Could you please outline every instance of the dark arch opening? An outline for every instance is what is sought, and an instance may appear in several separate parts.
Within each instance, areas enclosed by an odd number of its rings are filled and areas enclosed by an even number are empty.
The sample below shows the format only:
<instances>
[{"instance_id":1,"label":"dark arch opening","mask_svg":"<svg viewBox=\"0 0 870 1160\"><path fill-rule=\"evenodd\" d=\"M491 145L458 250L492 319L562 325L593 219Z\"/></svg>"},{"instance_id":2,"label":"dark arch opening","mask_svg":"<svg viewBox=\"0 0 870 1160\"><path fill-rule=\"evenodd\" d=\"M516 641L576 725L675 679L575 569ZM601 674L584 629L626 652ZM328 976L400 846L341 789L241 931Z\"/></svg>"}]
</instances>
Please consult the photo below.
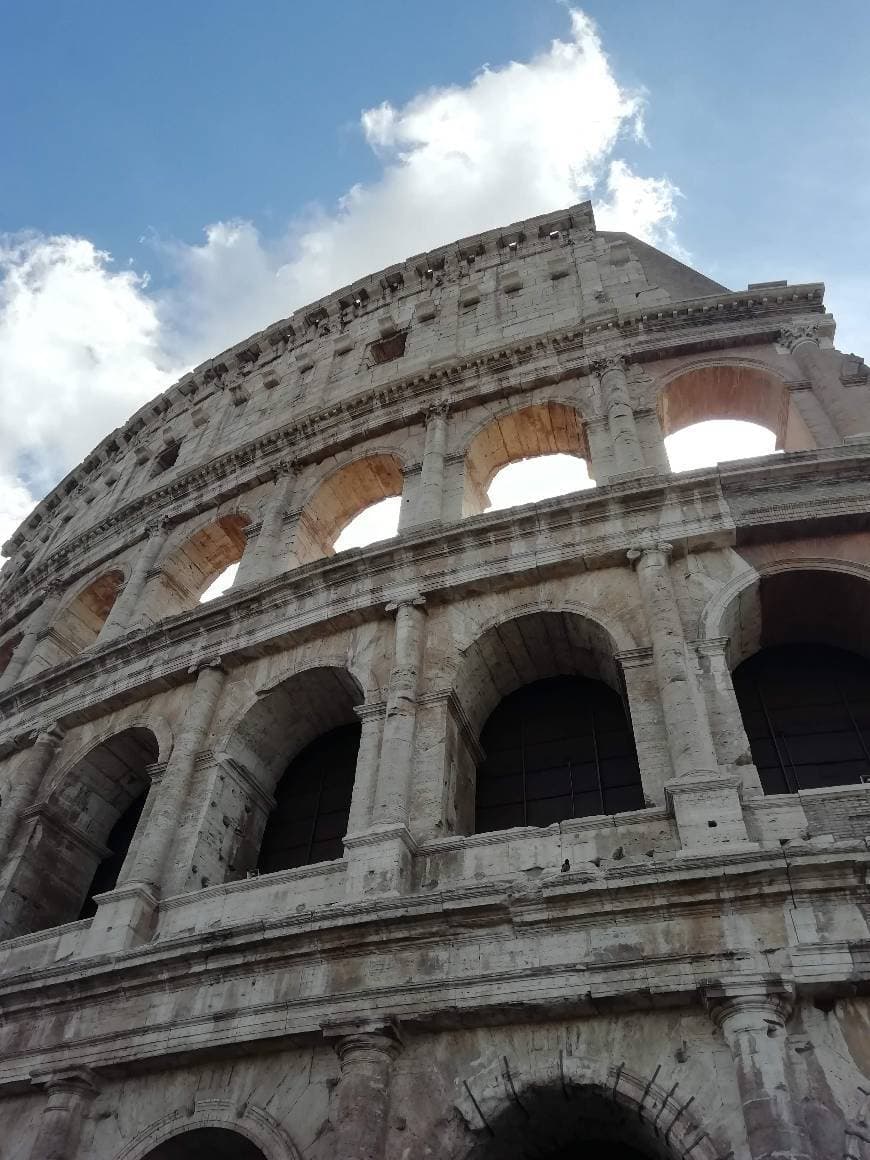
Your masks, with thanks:
<instances>
[{"instance_id":1,"label":"dark arch opening","mask_svg":"<svg viewBox=\"0 0 870 1160\"><path fill-rule=\"evenodd\" d=\"M484 832L522 826L543 826L573 818L616 813L645 807L632 730L621 697L600 680L576 676L560 676L534 681L507 695L490 715L479 738L485 755L477 770L475 832Z\"/></svg>"},{"instance_id":2,"label":"dark arch opening","mask_svg":"<svg viewBox=\"0 0 870 1160\"><path fill-rule=\"evenodd\" d=\"M791 643L765 648L740 664L733 674L734 687L752 753L765 794L793 793L805 789L855 784L870 781L870 661L842 648L816 643Z\"/></svg>"},{"instance_id":3,"label":"dark arch opening","mask_svg":"<svg viewBox=\"0 0 870 1160\"><path fill-rule=\"evenodd\" d=\"M341 858L343 854L343 839L347 830L361 731L360 723L349 723L330 730L310 743L290 762L275 791L276 803L266 824L258 864L260 871L266 873Z\"/></svg>"},{"instance_id":4,"label":"dark arch opening","mask_svg":"<svg viewBox=\"0 0 870 1160\"><path fill-rule=\"evenodd\" d=\"M141 817L149 791L145 788L130 804L117 820L108 837L106 845L109 852L98 865L88 889L87 896L78 915L79 919L91 918L96 912L98 906L94 900L96 895L113 890L117 884L119 876Z\"/></svg>"},{"instance_id":5,"label":"dark arch opening","mask_svg":"<svg viewBox=\"0 0 870 1160\"><path fill-rule=\"evenodd\" d=\"M222 1128L208 1127L190 1130L168 1139L146 1154L145 1160L266 1160L264 1152L246 1137L236 1132Z\"/></svg>"}]
</instances>

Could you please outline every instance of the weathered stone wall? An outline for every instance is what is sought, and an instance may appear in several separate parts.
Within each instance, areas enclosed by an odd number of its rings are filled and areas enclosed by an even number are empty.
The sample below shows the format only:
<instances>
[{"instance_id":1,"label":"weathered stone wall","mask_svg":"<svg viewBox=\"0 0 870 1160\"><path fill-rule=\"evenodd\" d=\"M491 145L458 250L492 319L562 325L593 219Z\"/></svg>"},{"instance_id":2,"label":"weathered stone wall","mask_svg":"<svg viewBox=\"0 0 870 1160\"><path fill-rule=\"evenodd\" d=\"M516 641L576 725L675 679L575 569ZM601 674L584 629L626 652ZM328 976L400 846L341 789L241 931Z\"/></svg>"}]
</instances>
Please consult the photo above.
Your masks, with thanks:
<instances>
[{"instance_id":1,"label":"weathered stone wall","mask_svg":"<svg viewBox=\"0 0 870 1160\"><path fill-rule=\"evenodd\" d=\"M863 785L764 796L730 673L764 644L810 638L870 654L867 467L870 450L870 389L862 362L835 352L821 287L772 284L732 293L626 235L597 233L587 204L460 242L355 283L201 366L102 442L10 540L0 617L0 1122L10 1158L169 1160L188 1131L191 1156L241 1140L267 1158L545 1157L581 1138L634 1147L653 1157L864 1156L867 1145L868 794ZM598 678L624 698L637 748L644 809L475 835L475 781L483 723L502 698L526 682L566 673ZM359 721L362 732L343 858L257 876L259 847L286 763L326 729ZM672 475L663 436L708 416L753 419L773 429L784 454ZM560 450L585 457L596 488L504 511L484 511L491 476L509 461ZM98 896L95 916L75 918L114 825L137 794L148 794L116 887ZM398 537L335 556L334 535L363 506L391 494L403 497ZM225 566L241 561L234 587L210 605L196 602Z\"/></svg>"}]
</instances>

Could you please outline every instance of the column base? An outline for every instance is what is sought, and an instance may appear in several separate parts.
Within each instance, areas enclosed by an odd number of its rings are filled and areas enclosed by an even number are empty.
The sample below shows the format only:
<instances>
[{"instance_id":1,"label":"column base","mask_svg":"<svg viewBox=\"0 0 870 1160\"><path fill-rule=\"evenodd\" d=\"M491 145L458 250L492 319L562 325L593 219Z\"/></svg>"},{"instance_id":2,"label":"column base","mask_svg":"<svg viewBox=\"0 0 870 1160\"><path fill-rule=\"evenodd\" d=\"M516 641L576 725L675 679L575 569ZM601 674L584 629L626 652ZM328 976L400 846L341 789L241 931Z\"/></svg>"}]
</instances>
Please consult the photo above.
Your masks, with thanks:
<instances>
[{"instance_id":1,"label":"column base","mask_svg":"<svg viewBox=\"0 0 870 1160\"><path fill-rule=\"evenodd\" d=\"M418 846L404 824L384 824L356 834L345 836L344 843L348 867L347 884L348 895L355 898L382 895L406 894L410 888L414 857Z\"/></svg>"},{"instance_id":2,"label":"column base","mask_svg":"<svg viewBox=\"0 0 870 1160\"><path fill-rule=\"evenodd\" d=\"M159 900L149 887L138 883L132 883L96 896L97 912L79 952L80 957L91 957L103 954L113 954L149 942L155 933L157 923Z\"/></svg>"},{"instance_id":3,"label":"column base","mask_svg":"<svg viewBox=\"0 0 870 1160\"><path fill-rule=\"evenodd\" d=\"M664 786L668 807L675 819L682 848L680 854L684 856L703 856L726 851L750 851L758 849L758 844L749 840L745 824L740 793L742 783L738 777L721 775L712 770L700 770L693 774L669 781Z\"/></svg>"}]
</instances>

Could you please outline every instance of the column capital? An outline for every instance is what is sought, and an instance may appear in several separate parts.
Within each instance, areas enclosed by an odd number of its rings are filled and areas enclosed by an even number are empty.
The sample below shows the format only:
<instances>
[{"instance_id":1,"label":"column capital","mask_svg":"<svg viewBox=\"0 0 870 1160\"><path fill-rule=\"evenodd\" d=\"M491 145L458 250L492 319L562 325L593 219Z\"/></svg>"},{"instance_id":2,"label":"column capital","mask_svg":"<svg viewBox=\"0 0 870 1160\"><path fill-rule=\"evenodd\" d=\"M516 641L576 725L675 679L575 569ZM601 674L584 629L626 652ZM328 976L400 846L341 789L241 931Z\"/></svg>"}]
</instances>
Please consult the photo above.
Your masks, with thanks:
<instances>
[{"instance_id":1,"label":"column capital","mask_svg":"<svg viewBox=\"0 0 870 1160\"><path fill-rule=\"evenodd\" d=\"M403 1042L398 1025L392 1021L381 1022L364 1020L322 1025L321 1029L325 1039L331 1042L342 1064L342 1069L361 1063L392 1061L402 1050Z\"/></svg>"},{"instance_id":2,"label":"column capital","mask_svg":"<svg viewBox=\"0 0 870 1160\"><path fill-rule=\"evenodd\" d=\"M628 561L635 566L639 561L656 556L663 557L665 562L669 559L673 552L673 544L666 542L652 542L628 550L626 554Z\"/></svg>"},{"instance_id":3,"label":"column capital","mask_svg":"<svg viewBox=\"0 0 870 1160\"><path fill-rule=\"evenodd\" d=\"M98 1087L96 1075L92 1069L85 1067L77 1067L63 1070L50 1070L34 1072L30 1078L31 1084L41 1088L50 1096L62 1093L72 1093L91 1097L97 1093Z\"/></svg>"},{"instance_id":4,"label":"column capital","mask_svg":"<svg viewBox=\"0 0 870 1160\"><path fill-rule=\"evenodd\" d=\"M744 981L723 982L719 981L702 984L700 990L706 1008L713 1022L728 1038L743 1031L766 1029L768 1034L774 1034L784 1028L794 1007L795 989L793 985L780 980L749 979Z\"/></svg>"},{"instance_id":5,"label":"column capital","mask_svg":"<svg viewBox=\"0 0 870 1160\"><path fill-rule=\"evenodd\" d=\"M602 378L607 372L616 371L626 372L628 365L628 360L625 355L615 354L603 354L592 357L589 362L589 367L592 372Z\"/></svg>"},{"instance_id":6,"label":"column capital","mask_svg":"<svg viewBox=\"0 0 870 1160\"><path fill-rule=\"evenodd\" d=\"M441 418L446 418L450 410L450 402L442 399L431 402L425 407L424 414L424 418L427 423L431 420Z\"/></svg>"},{"instance_id":7,"label":"column capital","mask_svg":"<svg viewBox=\"0 0 870 1160\"><path fill-rule=\"evenodd\" d=\"M420 593L413 593L405 595L399 596L385 605L385 612L390 613L396 613L403 607L417 607L422 609L426 604L426 597Z\"/></svg>"},{"instance_id":8,"label":"column capital","mask_svg":"<svg viewBox=\"0 0 870 1160\"><path fill-rule=\"evenodd\" d=\"M796 320L780 328L779 343L791 352L795 350L802 343L811 342L817 345L822 336L822 326L820 321L814 320Z\"/></svg>"},{"instance_id":9,"label":"column capital","mask_svg":"<svg viewBox=\"0 0 870 1160\"><path fill-rule=\"evenodd\" d=\"M32 739L31 744L36 744L47 745L56 749L61 743L65 736L65 729L60 723L55 722L49 724L30 735Z\"/></svg>"},{"instance_id":10,"label":"column capital","mask_svg":"<svg viewBox=\"0 0 870 1160\"><path fill-rule=\"evenodd\" d=\"M298 477L303 469L297 459L291 457L279 460L274 466L272 470L272 475L273 479L276 483L283 479L294 478Z\"/></svg>"},{"instance_id":11,"label":"column capital","mask_svg":"<svg viewBox=\"0 0 870 1160\"><path fill-rule=\"evenodd\" d=\"M165 535L169 529L169 519L165 516L159 516L146 521L144 531L146 540L159 536Z\"/></svg>"},{"instance_id":12,"label":"column capital","mask_svg":"<svg viewBox=\"0 0 870 1160\"><path fill-rule=\"evenodd\" d=\"M213 657L200 659L194 662L187 668L188 675L197 677L202 673L211 670L218 672L225 675L227 671L223 664L222 656Z\"/></svg>"}]
</instances>

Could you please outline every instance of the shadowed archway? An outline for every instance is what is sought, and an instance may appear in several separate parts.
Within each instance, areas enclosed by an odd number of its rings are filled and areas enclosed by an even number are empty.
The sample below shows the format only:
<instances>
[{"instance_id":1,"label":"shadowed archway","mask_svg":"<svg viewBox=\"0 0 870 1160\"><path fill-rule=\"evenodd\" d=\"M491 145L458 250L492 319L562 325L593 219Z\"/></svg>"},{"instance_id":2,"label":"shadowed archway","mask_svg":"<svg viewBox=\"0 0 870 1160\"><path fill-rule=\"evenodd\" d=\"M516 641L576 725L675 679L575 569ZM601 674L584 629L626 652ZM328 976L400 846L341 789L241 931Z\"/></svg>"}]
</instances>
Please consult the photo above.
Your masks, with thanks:
<instances>
[{"instance_id":1,"label":"shadowed archway","mask_svg":"<svg viewBox=\"0 0 870 1160\"><path fill-rule=\"evenodd\" d=\"M263 1151L243 1135L224 1128L214 1127L203 1127L184 1132L164 1141L144 1156L142 1160L267 1160Z\"/></svg>"}]
</instances>

